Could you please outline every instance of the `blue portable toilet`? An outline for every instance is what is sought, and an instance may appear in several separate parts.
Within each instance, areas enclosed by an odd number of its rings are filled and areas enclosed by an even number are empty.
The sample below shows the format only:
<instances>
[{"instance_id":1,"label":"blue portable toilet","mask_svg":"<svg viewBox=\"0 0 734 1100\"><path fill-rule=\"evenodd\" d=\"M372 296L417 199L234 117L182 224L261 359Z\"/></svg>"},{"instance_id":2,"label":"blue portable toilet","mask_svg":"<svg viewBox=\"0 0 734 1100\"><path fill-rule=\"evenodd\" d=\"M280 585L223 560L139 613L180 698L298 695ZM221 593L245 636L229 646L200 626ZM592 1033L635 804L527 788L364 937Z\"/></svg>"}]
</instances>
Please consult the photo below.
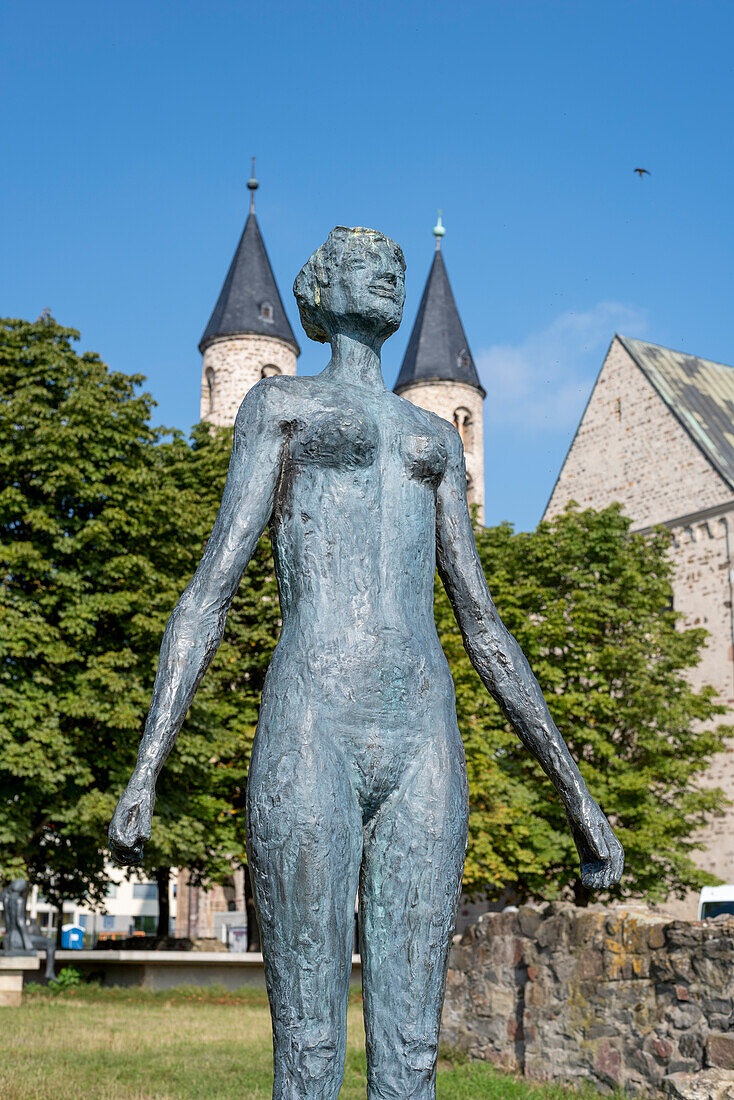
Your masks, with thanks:
<instances>
[{"instance_id":1,"label":"blue portable toilet","mask_svg":"<svg viewBox=\"0 0 734 1100\"><path fill-rule=\"evenodd\" d=\"M84 929L79 926L72 924L66 924L62 926L61 945L62 949L71 950L81 950L83 947Z\"/></svg>"}]
</instances>

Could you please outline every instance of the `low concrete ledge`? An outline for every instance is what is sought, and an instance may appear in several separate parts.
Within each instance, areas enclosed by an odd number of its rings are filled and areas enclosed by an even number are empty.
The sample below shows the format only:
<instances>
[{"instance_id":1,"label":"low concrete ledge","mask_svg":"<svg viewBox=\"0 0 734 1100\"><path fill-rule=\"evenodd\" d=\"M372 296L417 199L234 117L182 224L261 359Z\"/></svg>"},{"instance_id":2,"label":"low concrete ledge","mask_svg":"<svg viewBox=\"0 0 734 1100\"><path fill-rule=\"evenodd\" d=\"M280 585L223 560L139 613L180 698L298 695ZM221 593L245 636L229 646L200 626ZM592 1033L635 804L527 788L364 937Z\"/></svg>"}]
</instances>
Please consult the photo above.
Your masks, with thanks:
<instances>
[{"instance_id":1,"label":"low concrete ledge","mask_svg":"<svg viewBox=\"0 0 734 1100\"><path fill-rule=\"evenodd\" d=\"M38 970L40 965L38 955L7 956L0 953L0 1007L19 1007L22 1000L22 994L25 972L31 973Z\"/></svg>"},{"instance_id":2,"label":"low concrete ledge","mask_svg":"<svg viewBox=\"0 0 734 1100\"><path fill-rule=\"evenodd\" d=\"M85 951L61 950L56 955L58 970L66 966L72 966L80 970L86 977L99 979L104 985L139 986L151 989L167 989L184 985L221 985L232 991L247 985L265 988L263 957L261 953L247 953L115 950ZM352 958L352 981L361 982L361 961L358 955Z\"/></svg>"}]
</instances>

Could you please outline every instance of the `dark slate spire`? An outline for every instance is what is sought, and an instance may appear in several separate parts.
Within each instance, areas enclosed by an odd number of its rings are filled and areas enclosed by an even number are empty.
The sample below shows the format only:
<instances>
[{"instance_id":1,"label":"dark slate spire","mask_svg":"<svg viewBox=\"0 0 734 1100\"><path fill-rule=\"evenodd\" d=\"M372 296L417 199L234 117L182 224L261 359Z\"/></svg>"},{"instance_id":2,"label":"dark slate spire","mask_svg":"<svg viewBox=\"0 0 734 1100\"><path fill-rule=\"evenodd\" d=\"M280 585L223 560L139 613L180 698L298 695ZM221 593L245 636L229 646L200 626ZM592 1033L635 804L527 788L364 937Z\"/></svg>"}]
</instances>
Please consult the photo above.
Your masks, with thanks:
<instances>
[{"instance_id":1,"label":"dark slate spire","mask_svg":"<svg viewBox=\"0 0 734 1100\"><path fill-rule=\"evenodd\" d=\"M436 251L404 358L394 390L397 394L412 384L436 380L462 382L475 388L485 397L485 392L479 380L471 352L455 302L440 248L441 239L445 232L439 212L438 225L433 229L436 240Z\"/></svg>"},{"instance_id":2,"label":"dark slate spire","mask_svg":"<svg viewBox=\"0 0 734 1100\"><path fill-rule=\"evenodd\" d=\"M250 211L240 240L217 302L199 345L200 352L216 337L251 334L276 337L290 343L299 355L300 350L286 315L254 211L254 193L258 186L254 173L253 160L253 176L247 184L251 194Z\"/></svg>"}]
</instances>

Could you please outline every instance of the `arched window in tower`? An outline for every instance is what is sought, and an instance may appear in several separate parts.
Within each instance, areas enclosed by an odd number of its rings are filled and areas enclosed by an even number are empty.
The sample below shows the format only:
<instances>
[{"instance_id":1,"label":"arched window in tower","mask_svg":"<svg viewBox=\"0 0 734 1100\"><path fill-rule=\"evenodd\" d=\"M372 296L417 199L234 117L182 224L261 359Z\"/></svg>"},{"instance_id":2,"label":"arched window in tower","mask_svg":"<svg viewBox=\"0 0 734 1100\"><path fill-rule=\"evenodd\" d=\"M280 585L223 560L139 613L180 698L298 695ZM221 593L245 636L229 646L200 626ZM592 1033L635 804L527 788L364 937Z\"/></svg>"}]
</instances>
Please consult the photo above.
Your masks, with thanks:
<instances>
[{"instance_id":1,"label":"arched window in tower","mask_svg":"<svg viewBox=\"0 0 734 1100\"><path fill-rule=\"evenodd\" d=\"M453 422L460 435L465 451L470 451L472 443L472 420L470 410L464 407L459 407L454 411Z\"/></svg>"},{"instance_id":2,"label":"arched window in tower","mask_svg":"<svg viewBox=\"0 0 734 1100\"><path fill-rule=\"evenodd\" d=\"M215 392L215 371L210 367L206 369L205 380L207 389L208 413L212 413L214 410Z\"/></svg>"},{"instance_id":3,"label":"arched window in tower","mask_svg":"<svg viewBox=\"0 0 734 1100\"><path fill-rule=\"evenodd\" d=\"M457 359L457 364L460 369L466 369L470 367L471 361L468 351L466 349L462 349L459 353Z\"/></svg>"},{"instance_id":4,"label":"arched window in tower","mask_svg":"<svg viewBox=\"0 0 734 1100\"><path fill-rule=\"evenodd\" d=\"M471 500L471 496L473 488L473 480L471 474L467 472L466 475L466 489L468 498Z\"/></svg>"},{"instance_id":5,"label":"arched window in tower","mask_svg":"<svg viewBox=\"0 0 734 1100\"><path fill-rule=\"evenodd\" d=\"M262 367L261 372L261 378L265 378L274 376L282 373L279 367L273 364L267 364Z\"/></svg>"},{"instance_id":6,"label":"arched window in tower","mask_svg":"<svg viewBox=\"0 0 734 1100\"><path fill-rule=\"evenodd\" d=\"M268 302L262 302L260 309L261 320L271 323L274 318L274 313L272 304Z\"/></svg>"}]
</instances>

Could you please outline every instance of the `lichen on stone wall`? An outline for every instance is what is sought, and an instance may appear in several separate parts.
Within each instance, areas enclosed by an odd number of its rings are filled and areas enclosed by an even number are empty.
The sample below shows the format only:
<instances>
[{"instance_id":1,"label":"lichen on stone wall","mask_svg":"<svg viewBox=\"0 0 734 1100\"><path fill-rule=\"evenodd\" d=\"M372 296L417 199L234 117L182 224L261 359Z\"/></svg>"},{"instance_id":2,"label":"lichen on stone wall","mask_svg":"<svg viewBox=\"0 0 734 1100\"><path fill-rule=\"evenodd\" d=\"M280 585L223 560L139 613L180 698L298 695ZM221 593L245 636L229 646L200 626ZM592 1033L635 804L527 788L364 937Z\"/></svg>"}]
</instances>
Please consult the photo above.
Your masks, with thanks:
<instances>
[{"instance_id":1,"label":"lichen on stone wall","mask_svg":"<svg viewBox=\"0 0 734 1100\"><path fill-rule=\"evenodd\" d=\"M716 1089L732 1089L710 1095L734 1098L734 918L703 922L670 921L643 908L625 907L580 909L560 902L481 916L453 948L449 970L441 1040L475 1057L521 1073L534 1080L592 1084L603 1092L621 1088L635 1095L682 1095L707 1070Z\"/></svg>"}]
</instances>

